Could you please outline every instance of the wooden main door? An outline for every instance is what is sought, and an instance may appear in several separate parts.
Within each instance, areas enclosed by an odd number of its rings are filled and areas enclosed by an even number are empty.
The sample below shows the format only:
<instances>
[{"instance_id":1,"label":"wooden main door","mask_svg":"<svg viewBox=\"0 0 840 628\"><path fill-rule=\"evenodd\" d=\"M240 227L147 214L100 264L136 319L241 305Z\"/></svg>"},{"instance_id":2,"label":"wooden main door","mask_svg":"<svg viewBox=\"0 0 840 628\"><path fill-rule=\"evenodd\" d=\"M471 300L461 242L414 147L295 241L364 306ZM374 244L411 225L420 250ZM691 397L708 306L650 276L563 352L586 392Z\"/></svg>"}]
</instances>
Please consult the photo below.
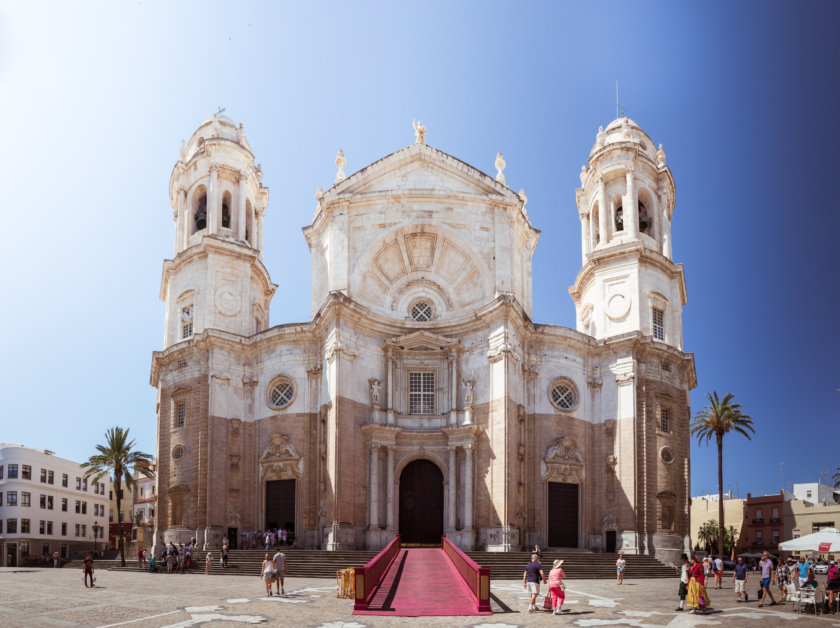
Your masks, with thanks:
<instances>
[{"instance_id":1,"label":"wooden main door","mask_svg":"<svg viewBox=\"0 0 840 628\"><path fill-rule=\"evenodd\" d=\"M296 479L266 481L265 502L265 525L267 529L285 529L291 532L295 532L295 503Z\"/></svg>"},{"instance_id":2,"label":"wooden main door","mask_svg":"<svg viewBox=\"0 0 840 628\"><path fill-rule=\"evenodd\" d=\"M443 531L443 476L437 466L428 460L416 460L406 466L400 476L399 531L402 543L440 544Z\"/></svg>"},{"instance_id":3,"label":"wooden main door","mask_svg":"<svg viewBox=\"0 0 840 628\"><path fill-rule=\"evenodd\" d=\"M579 504L578 500L579 486L576 484L548 482L548 547L578 547L578 516Z\"/></svg>"}]
</instances>

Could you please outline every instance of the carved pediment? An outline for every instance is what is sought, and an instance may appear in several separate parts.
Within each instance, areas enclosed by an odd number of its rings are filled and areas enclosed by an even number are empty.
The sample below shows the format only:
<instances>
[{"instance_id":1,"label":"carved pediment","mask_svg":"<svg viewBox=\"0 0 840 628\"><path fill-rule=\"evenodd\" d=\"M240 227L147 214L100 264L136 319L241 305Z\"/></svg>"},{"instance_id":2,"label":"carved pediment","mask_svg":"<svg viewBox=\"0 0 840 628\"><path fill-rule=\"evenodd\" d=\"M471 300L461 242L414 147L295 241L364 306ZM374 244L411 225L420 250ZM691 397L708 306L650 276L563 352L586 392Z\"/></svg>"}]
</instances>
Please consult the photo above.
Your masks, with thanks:
<instances>
[{"instance_id":1,"label":"carved pediment","mask_svg":"<svg viewBox=\"0 0 840 628\"><path fill-rule=\"evenodd\" d=\"M427 331L421 330L406 335L393 338L386 341L385 345L399 350L436 351L459 347L461 342Z\"/></svg>"},{"instance_id":2,"label":"carved pediment","mask_svg":"<svg viewBox=\"0 0 840 628\"><path fill-rule=\"evenodd\" d=\"M520 200L514 192L479 170L444 152L427 145L413 145L393 153L357 172L327 191L324 198L328 201L335 196L416 191L420 192L439 191L464 194Z\"/></svg>"},{"instance_id":3,"label":"carved pediment","mask_svg":"<svg viewBox=\"0 0 840 628\"><path fill-rule=\"evenodd\" d=\"M541 463L541 476L544 481L549 481L581 484L583 479L583 459L574 439L569 436L561 436L548 449L545 458Z\"/></svg>"},{"instance_id":4,"label":"carved pediment","mask_svg":"<svg viewBox=\"0 0 840 628\"><path fill-rule=\"evenodd\" d=\"M285 479L296 479L301 477L303 461L293 445L289 436L274 433L269 440L269 444L264 451L260 459L260 477L261 481Z\"/></svg>"}]
</instances>

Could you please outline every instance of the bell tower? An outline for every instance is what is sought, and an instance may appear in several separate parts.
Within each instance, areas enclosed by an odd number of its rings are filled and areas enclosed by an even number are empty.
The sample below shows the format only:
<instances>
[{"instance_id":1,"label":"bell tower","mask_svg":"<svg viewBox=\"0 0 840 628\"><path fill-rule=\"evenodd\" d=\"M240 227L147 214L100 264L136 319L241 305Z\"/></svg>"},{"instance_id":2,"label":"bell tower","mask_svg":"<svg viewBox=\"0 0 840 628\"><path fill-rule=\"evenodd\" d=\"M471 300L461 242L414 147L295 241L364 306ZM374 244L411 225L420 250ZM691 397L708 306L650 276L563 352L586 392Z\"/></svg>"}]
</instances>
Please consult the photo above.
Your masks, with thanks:
<instances>
[{"instance_id":1,"label":"bell tower","mask_svg":"<svg viewBox=\"0 0 840 628\"><path fill-rule=\"evenodd\" d=\"M588 165L581 168L580 178L582 187L576 190L576 202L581 224L582 267L570 292L575 302L578 330L600 339L636 331L682 350L681 310L686 301L686 290L682 265L672 262L671 225L675 200L675 186L660 143L658 150L649 137L635 122L624 117L600 128L590 153Z\"/></svg>"},{"instance_id":2,"label":"bell tower","mask_svg":"<svg viewBox=\"0 0 840 628\"><path fill-rule=\"evenodd\" d=\"M160 297L166 304L164 347L187 340L210 328L247 336L260 332L268 326L270 300L275 288L261 260L263 244L263 221L268 202L268 189L262 186L262 170L257 165L241 124L237 127L228 116L217 114L208 117L187 142L183 142L170 181L170 197L175 225L174 258L164 263Z\"/></svg>"}]
</instances>

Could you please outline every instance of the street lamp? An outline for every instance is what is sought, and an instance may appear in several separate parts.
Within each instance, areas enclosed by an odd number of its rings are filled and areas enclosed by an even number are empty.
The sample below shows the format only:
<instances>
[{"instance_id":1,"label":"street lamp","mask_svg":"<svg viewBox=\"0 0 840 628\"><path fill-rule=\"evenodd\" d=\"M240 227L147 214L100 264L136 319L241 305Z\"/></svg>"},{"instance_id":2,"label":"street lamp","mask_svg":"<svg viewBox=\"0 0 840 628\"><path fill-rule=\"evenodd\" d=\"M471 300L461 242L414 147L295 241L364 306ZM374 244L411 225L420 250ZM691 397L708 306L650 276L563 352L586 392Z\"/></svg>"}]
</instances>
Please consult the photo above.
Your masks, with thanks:
<instances>
[{"instance_id":1,"label":"street lamp","mask_svg":"<svg viewBox=\"0 0 840 628\"><path fill-rule=\"evenodd\" d=\"M94 538L94 551L97 552L98 547L96 538L97 539L98 522L96 519L94 522L93 534Z\"/></svg>"}]
</instances>

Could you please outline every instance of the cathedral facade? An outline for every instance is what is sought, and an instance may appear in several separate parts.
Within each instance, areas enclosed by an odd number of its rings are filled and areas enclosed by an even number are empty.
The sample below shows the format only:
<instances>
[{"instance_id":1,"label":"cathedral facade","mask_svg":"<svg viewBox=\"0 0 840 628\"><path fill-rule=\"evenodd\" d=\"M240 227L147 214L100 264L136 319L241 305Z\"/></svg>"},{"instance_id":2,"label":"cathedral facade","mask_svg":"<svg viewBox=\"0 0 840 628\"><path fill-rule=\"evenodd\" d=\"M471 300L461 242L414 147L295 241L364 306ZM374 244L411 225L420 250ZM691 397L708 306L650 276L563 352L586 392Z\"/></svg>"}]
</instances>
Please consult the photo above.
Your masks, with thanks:
<instances>
[{"instance_id":1,"label":"cathedral facade","mask_svg":"<svg viewBox=\"0 0 840 628\"><path fill-rule=\"evenodd\" d=\"M693 356L682 348L681 313L686 297L682 265L674 263L670 236L676 189L663 151L633 122L624 117L599 130L575 196L581 227L582 265L570 293L576 308L576 329L533 322L531 262L539 234L528 219L525 194L507 187L501 153L493 177L427 144L422 124L415 127L416 141L347 177L341 152L334 186L318 192L315 219L303 230L312 255L311 321L269 327L269 309L277 289L262 261L268 191L241 126L219 114L208 118L182 147L169 184L175 230L174 259L164 261L160 298L165 302L164 349L153 354L151 383L158 391L158 494L157 543L196 538L208 548L217 548L223 536L238 540L242 532L278 527L289 530L302 548L380 549L399 533L404 543L435 543L444 534L463 549L506 551L532 546L653 554L671 563L687 548L689 529L689 392L696 384Z\"/></svg>"}]
</instances>

